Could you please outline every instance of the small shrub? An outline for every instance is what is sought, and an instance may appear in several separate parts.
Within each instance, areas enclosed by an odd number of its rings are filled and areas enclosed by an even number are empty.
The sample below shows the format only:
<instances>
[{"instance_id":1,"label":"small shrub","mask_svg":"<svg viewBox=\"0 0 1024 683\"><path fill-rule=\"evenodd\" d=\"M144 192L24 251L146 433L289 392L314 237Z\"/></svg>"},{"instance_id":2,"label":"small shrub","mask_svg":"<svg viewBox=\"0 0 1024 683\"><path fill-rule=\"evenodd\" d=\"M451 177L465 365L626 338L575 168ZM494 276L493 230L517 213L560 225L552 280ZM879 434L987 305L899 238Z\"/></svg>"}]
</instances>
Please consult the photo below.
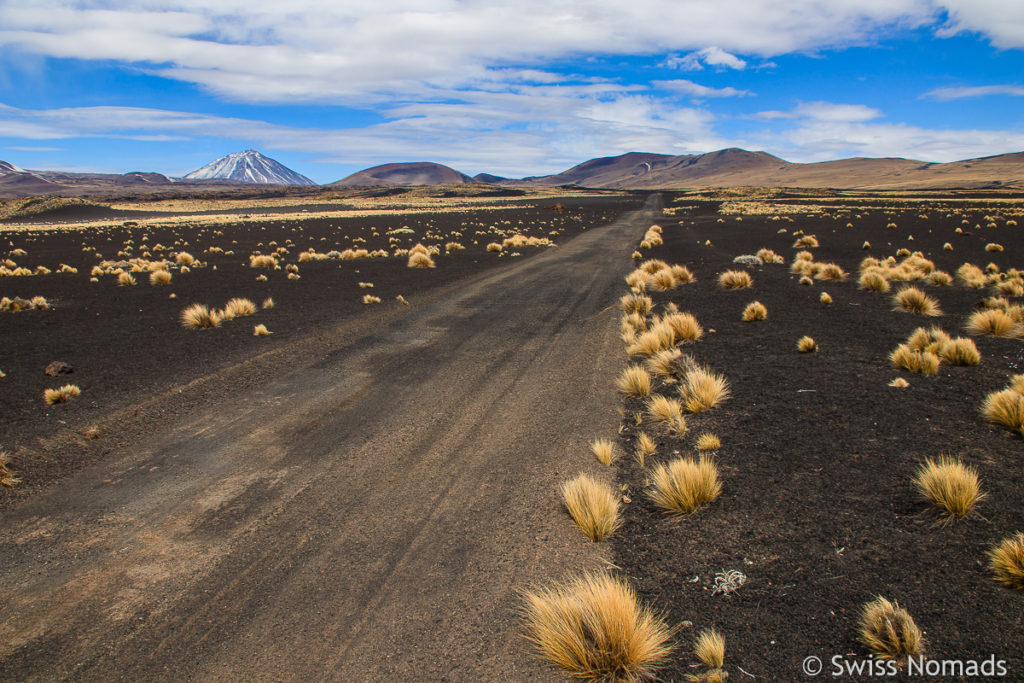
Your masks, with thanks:
<instances>
[{"instance_id":1,"label":"small shrub","mask_svg":"<svg viewBox=\"0 0 1024 683\"><path fill-rule=\"evenodd\" d=\"M721 494L721 486L716 465L711 458L703 455L697 460L686 458L677 458L666 465L658 464L652 472L652 481L655 487L648 493L653 502L671 514L691 514L702 506L715 500Z\"/></svg>"},{"instance_id":2,"label":"small shrub","mask_svg":"<svg viewBox=\"0 0 1024 683\"><path fill-rule=\"evenodd\" d=\"M1022 330L1021 326L1003 310L995 309L975 311L969 318L966 325L966 329L973 334L1000 337L1016 337L1021 336Z\"/></svg>"},{"instance_id":3,"label":"small shrub","mask_svg":"<svg viewBox=\"0 0 1024 683\"><path fill-rule=\"evenodd\" d=\"M859 279L859 286L862 290L882 292L886 292L890 290L890 285L887 279L879 273L874 271L867 271L862 274Z\"/></svg>"},{"instance_id":4,"label":"small shrub","mask_svg":"<svg viewBox=\"0 0 1024 683\"><path fill-rule=\"evenodd\" d=\"M193 304L182 311L180 318L181 322L184 327L196 329L204 329L215 328L219 326L221 321L220 315L216 311L210 310L207 306L200 304Z\"/></svg>"},{"instance_id":5,"label":"small shrub","mask_svg":"<svg viewBox=\"0 0 1024 683\"><path fill-rule=\"evenodd\" d=\"M617 380L617 386L619 391L628 396L645 397L650 395L651 387L651 378L649 373L642 366L636 365L631 365L622 371Z\"/></svg>"},{"instance_id":6,"label":"small shrub","mask_svg":"<svg viewBox=\"0 0 1024 683\"><path fill-rule=\"evenodd\" d=\"M752 279L749 273L745 271L727 270L719 275L719 285L723 288L729 290L748 288L752 286Z\"/></svg>"},{"instance_id":7,"label":"small shrub","mask_svg":"<svg viewBox=\"0 0 1024 683\"><path fill-rule=\"evenodd\" d=\"M765 306L758 301L754 301L746 306L742 314L742 320L745 322L762 321L766 319L767 315L767 310Z\"/></svg>"},{"instance_id":8,"label":"small shrub","mask_svg":"<svg viewBox=\"0 0 1024 683\"><path fill-rule=\"evenodd\" d=\"M714 629L702 631L697 638L694 647L694 654L703 664L712 669L719 669L724 665L725 651L725 639Z\"/></svg>"},{"instance_id":9,"label":"small shrub","mask_svg":"<svg viewBox=\"0 0 1024 683\"><path fill-rule=\"evenodd\" d=\"M1012 430L1017 431L1024 435L1024 396L1013 389L1005 389L1000 391L989 393L982 404L982 413L988 420L1002 425Z\"/></svg>"},{"instance_id":10,"label":"small shrub","mask_svg":"<svg viewBox=\"0 0 1024 683\"><path fill-rule=\"evenodd\" d=\"M160 269L151 272L149 276L149 281L150 285L160 286L161 285L169 285L172 280L172 276L169 271Z\"/></svg>"},{"instance_id":11,"label":"small shrub","mask_svg":"<svg viewBox=\"0 0 1024 683\"><path fill-rule=\"evenodd\" d=\"M591 444L591 450L595 457L602 465L609 466L614 459L616 454L612 442L607 439L599 439L594 440Z\"/></svg>"},{"instance_id":12,"label":"small shrub","mask_svg":"<svg viewBox=\"0 0 1024 683\"><path fill-rule=\"evenodd\" d=\"M965 465L959 460L950 456L942 456L937 460L927 459L919 468L914 479L914 484L923 497L943 510L949 521L963 517L985 496L980 489L979 479L975 470Z\"/></svg>"},{"instance_id":13,"label":"small shrub","mask_svg":"<svg viewBox=\"0 0 1024 683\"><path fill-rule=\"evenodd\" d=\"M53 405L67 402L79 396L81 392L80 388L76 385L71 384L67 384L55 389L48 389L44 390L44 399L47 405Z\"/></svg>"},{"instance_id":14,"label":"small shrub","mask_svg":"<svg viewBox=\"0 0 1024 683\"><path fill-rule=\"evenodd\" d=\"M640 432L637 438L634 452L638 462L641 466L645 466L647 456L653 455L656 451L656 443L646 433Z\"/></svg>"},{"instance_id":15,"label":"small shrub","mask_svg":"<svg viewBox=\"0 0 1024 683\"><path fill-rule=\"evenodd\" d=\"M662 618L640 603L634 590L623 580L604 573L582 575L563 584L525 593L524 615L527 637L534 646L538 656L568 672L575 678L593 681L637 681L654 676L655 672L667 663L673 649L671 642L674 632Z\"/></svg>"},{"instance_id":16,"label":"small shrub","mask_svg":"<svg viewBox=\"0 0 1024 683\"><path fill-rule=\"evenodd\" d=\"M859 638L875 657L886 660L904 660L908 657L920 655L924 650L924 640L920 631L907 611L896 604L880 596L877 599L863 606L859 626Z\"/></svg>"},{"instance_id":17,"label":"small shrub","mask_svg":"<svg viewBox=\"0 0 1024 683\"><path fill-rule=\"evenodd\" d=\"M721 449L721 442L718 436L709 432L704 432L696 439L696 446L698 450L705 451L713 451Z\"/></svg>"},{"instance_id":18,"label":"small shrub","mask_svg":"<svg viewBox=\"0 0 1024 683\"><path fill-rule=\"evenodd\" d=\"M1024 592L1024 533L1019 532L1012 536L1004 539L997 545L988 551L989 567L996 581L1008 587Z\"/></svg>"},{"instance_id":19,"label":"small shrub","mask_svg":"<svg viewBox=\"0 0 1024 683\"><path fill-rule=\"evenodd\" d=\"M936 300L928 295L922 290L913 286L900 289L893 298L896 310L901 310L912 313L931 317L942 315L942 312Z\"/></svg>"},{"instance_id":20,"label":"small shrub","mask_svg":"<svg viewBox=\"0 0 1024 683\"><path fill-rule=\"evenodd\" d=\"M797 343L797 349L803 353L812 353L817 351L817 345L814 339L808 336L803 336Z\"/></svg>"},{"instance_id":21,"label":"small shrub","mask_svg":"<svg viewBox=\"0 0 1024 683\"><path fill-rule=\"evenodd\" d=\"M681 395L685 409L691 413L698 413L709 409L727 400L731 394L728 382L721 374L714 373L709 367L693 367L685 372L680 390Z\"/></svg>"},{"instance_id":22,"label":"small shrub","mask_svg":"<svg viewBox=\"0 0 1024 683\"><path fill-rule=\"evenodd\" d=\"M675 312L667 315L662 319L662 324L668 326L672 331L676 340L682 342L686 342L697 341L703 336L704 330L694 315L683 312Z\"/></svg>"},{"instance_id":23,"label":"small shrub","mask_svg":"<svg viewBox=\"0 0 1024 683\"><path fill-rule=\"evenodd\" d=\"M593 542L600 542L613 533L621 524L619 513L619 500L612 487L584 473L562 484L561 490L565 507L579 529Z\"/></svg>"}]
</instances>

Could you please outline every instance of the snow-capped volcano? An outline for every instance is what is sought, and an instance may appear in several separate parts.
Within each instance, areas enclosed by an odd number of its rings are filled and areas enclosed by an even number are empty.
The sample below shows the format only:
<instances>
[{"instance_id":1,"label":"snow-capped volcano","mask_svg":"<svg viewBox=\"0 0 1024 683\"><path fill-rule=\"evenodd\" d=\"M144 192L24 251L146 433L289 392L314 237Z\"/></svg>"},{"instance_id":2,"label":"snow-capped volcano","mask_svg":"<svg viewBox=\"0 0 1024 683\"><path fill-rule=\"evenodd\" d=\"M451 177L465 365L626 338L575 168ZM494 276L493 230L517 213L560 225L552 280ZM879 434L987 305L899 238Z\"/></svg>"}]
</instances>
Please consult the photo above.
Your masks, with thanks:
<instances>
[{"instance_id":1,"label":"snow-capped volcano","mask_svg":"<svg viewBox=\"0 0 1024 683\"><path fill-rule=\"evenodd\" d=\"M228 154L184 176L188 180L227 180L242 183L281 185L301 185L310 186L318 184L308 178L291 170L282 164L254 150L247 150L243 152Z\"/></svg>"}]
</instances>

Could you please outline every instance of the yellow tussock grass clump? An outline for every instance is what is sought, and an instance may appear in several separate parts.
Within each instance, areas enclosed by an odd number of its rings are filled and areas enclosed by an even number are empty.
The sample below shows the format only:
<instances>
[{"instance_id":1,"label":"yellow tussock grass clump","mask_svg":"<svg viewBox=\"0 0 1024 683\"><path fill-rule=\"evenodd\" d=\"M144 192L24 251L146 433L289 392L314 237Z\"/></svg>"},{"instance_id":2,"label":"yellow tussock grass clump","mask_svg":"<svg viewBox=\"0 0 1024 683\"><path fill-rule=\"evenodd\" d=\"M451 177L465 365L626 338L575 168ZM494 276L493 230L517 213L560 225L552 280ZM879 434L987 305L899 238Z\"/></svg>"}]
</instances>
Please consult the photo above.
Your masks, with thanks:
<instances>
[{"instance_id":1,"label":"yellow tussock grass clump","mask_svg":"<svg viewBox=\"0 0 1024 683\"><path fill-rule=\"evenodd\" d=\"M613 533L621 524L619 513L619 500L611 486L584 473L573 479L563 483L561 489L564 503L567 510L579 529L593 542L600 542Z\"/></svg>"},{"instance_id":2,"label":"yellow tussock grass clump","mask_svg":"<svg viewBox=\"0 0 1024 683\"><path fill-rule=\"evenodd\" d=\"M902 344L890 353L889 359L893 366L912 372L927 375L935 374L938 370L940 365L940 359L938 355L930 351L920 351L907 344Z\"/></svg>"},{"instance_id":3,"label":"yellow tussock grass clump","mask_svg":"<svg viewBox=\"0 0 1024 683\"><path fill-rule=\"evenodd\" d=\"M528 592L524 596L525 605L523 613L527 636L539 657L566 671L575 678L591 681L637 681L653 677L658 669L666 665L673 650L672 640L674 633L662 617L640 603L633 588L624 580L605 573L593 573L580 576L560 585Z\"/></svg>"},{"instance_id":4,"label":"yellow tussock grass clump","mask_svg":"<svg viewBox=\"0 0 1024 683\"><path fill-rule=\"evenodd\" d=\"M134 286L136 282L135 278L128 272L121 272L118 276L118 286Z\"/></svg>"},{"instance_id":5,"label":"yellow tussock grass clump","mask_svg":"<svg viewBox=\"0 0 1024 683\"><path fill-rule=\"evenodd\" d=\"M749 273L745 271L727 270L719 275L719 284L723 289L732 290L752 287L753 280Z\"/></svg>"},{"instance_id":6,"label":"yellow tussock grass clump","mask_svg":"<svg viewBox=\"0 0 1024 683\"><path fill-rule=\"evenodd\" d=\"M682 353L677 347L663 350L645 360L645 364L650 373L665 378L670 378L674 376L676 372L676 364Z\"/></svg>"},{"instance_id":7,"label":"yellow tussock grass clump","mask_svg":"<svg viewBox=\"0 0 1024 683\"><path fill-rule=\"evenodd\" d=\"M201 304L193 304L182 311L180 318L182 325L187 328L202 329L216 328L220 325L221 319L218 313Z\"/></svg>"},{"instance_id":8,"label":"yellow tussock grass clump","mask_svg":"<svg viewBox=\"0 0 1024 683\"><path fill-rule=\"evenodd\" d=\"M696 446L698 450L705 451L713 451L721 449L721 441L719 437L713 433L705 432L698 437L696 441Z\"/></svg>"},{"instance_id":9,"label":"yellow tussock grass clump","mask_svg":"<svg viewBox=\"0 0 1024 683\"><path fill-rule=\"evenodd\" d=\"M725 639L714 629L702 631L696 640L694 648L694 654L700 661L708 667L714 669L719 669L724 665L725 651Z\"/></svg>"},{"instance_id":10,"label":"yellow tussock grass clump","mask_svg":"<svg viewBox=\"0 0 1024 683\"><path fill-rule=\"evenodd\" d=\"M12 487L20 482L20 478L18 478L10 467L10 462L9 455L4 451L0 450L0 486Z\"/></svg>"},{"instance_id":11,"label":"yellow tussock grass clump","mask_svg":"<svg viewBox=\"0 0 1024 683\"><path fill-rule=\"evenodd\" d=\"M935 460L927 459L920 465L914 478L914 485L922 496L943 511L949 522L967 515L985 495L981 492L979 477L974 469L963 464L959 459L944 455Z\"/></svg>"},{"instance_id":12,"label":"yellow tussock grass clump","mask_svg":"<svg viewBox=\"0 0 1024 683\"><path fill-rule=\"evenodd\" d=\"M704 330L694 315L684 312L674 312L665 316L662 320L662 324L668 326L672 331L677 341L684 342L690 342L699 340L703 336Z\"/></svg>"},{"instance_id":13,"label":"yellow tussock grass clump","mask_svg":"<svg viewBox=\"0 0 1024 683\"><path fill-rule=\"evenodd\" d=\"M654 503L670 514L691 514L701 507L715 500L722 493L717 467L712 459L702 454L698 460L687 458L677 458L666 465L658 464L652 472L652 482L654 487L648 494Z\"/></svg>"},{"instance_id":14,"label":"yellow tussock grass clump","mask_svg":"<svg viewBox=\"0 0 1024 683\"><path fill-rule=\"evenodd\" d=\"M261 307L264 309L273 309L275 305L273 298L268 297L262 302Z\"/></svg>"},{"instance_id":15,"label":"yellow tussock grass clump","mask_svg":"<svg viewBox=\"0 0 1024 683\"><path fill-rule=\"evenodd\" d=\"M158 270L152 271L149 276L149 283L152 285L169 285L172 280L172 275L168 270Z\"/></svg>"},{"instance_id":16,"label":"yellow tussock grass clump","mask_svg":"<svg viewBox=\"0 0 1024 683\"><path fill-rule=\"evenodd\" d=\"M929 296L922 290L916 287L910 286L899 290L893 298L896 310L901 310L916 314L934 317L943 315L937 300Z\"/></svg>"},{"instance_id":17,"label":"yellow tussock grass clump","mask_svg":"<svg viewBox=\"0 0 1024 683\"><path fill-rule=\"evenodd\" d=\"M766 319L767 315L767 310L765 306L758 301L754 301L747 305L744 310L741 317L742 321L747 322L762 321Z\"/></svg>"},{"instance_id":18,"label":"yellow tussock grass clump","mask_svg":"<svg viewBox=\"0 0 1024 683\"><path fill-rule=\"evenodd\" d=\"M686 428L681 401L660 395L654 395L649 398L646 404L647 412L653 421L667 425L678 433L685 433Z\"/></svg>"},{"instance_id":19,"label":"yellow tussock grass clump","mask_svg":"<svg viewBox=\"0 0 1024 683\"><path fill-rule=\"evenodd\" d=\"M651 298L645 295L629 294L620 298L620 307L623 312L627 314L634 313L644 316L648 314L653 306L653 302Z\"/></svg>"},{"instance_id":20,"label":"yellow tussock grass clump","mask_svg":"<svg viewBox=\"0 0 1024 683\"><path fill-rule=\"evenodd\" d=\"M996 581L1008 587L1024 592L1024 533L1018 532L1013 536L1005 539L988 551L989 567Z\"/></svg>"},{"instance_id":21,"label":"yellow tussock grass clump","mask_svg":"<svg viewBox=\"0 0 1024 683\"><path fill-rule=\"evenodd\" d=\"M649 373L642 366L636 365L631 365L622 371L617 380L617 386L619 391L628 396L645 397L650 395L651 389L651 378Z\"/></svg>"},{"instance_id":22,"label":"yellow tussock grass clump","mask_svg":"<svg viewBox=\"0 0 1024 683\"><path fill-rule=\"evenodd\" d=\"M381 302L381 298L368 294L363 296L362 301L365 305L377 304Z\"/></svg>"},{"instance_id":23,"label":"yellow tussock grass clump","mask_svg":"<svg viewBox=\"0 0 1024 683\"><path fill-rule=\"evenodd\" d=\"M677 341L673 328L669 325L662 323L636 336L632 344L627 347L627 354L634 355L653 356L663 350L673 347Z\"/></svg>"},{"instance_id":24,"label":"yellow tussock grass clump","mask_svg":"<svg viewBox=\"0 0 1024 683\"><path fill-rule=\"evenodd\" d=\"M407 267L412 268L435 268L436 265L430 255L419 252L410 252L407 263Z\"/></svg>"},{"instance_id":25,"label":"yellow tussock grass clump","mask_svg":"<svg viewBox=\"0 0 1024 683\"><path fill-rule=\"evenodd\" d=\"M803 336L797 343L797 350L803 353L812 353L817 351L817 345L814 339L809 336Z\"/></svg>"},{"instance_id":26,"label":"yellow tussock grass clump","mask_svg":"<svg viewBox=\"0 0 1024 683\"><path fill-rule=\"evenodd\" d=\"M924 640L921 632L908 612L897 604L879 596L873 601L864 605L861 611L858 633L860 640L876 658L887 660L905 661L907 657L921 655L924 650Z\"/></svg>"},{"instance_id":27,"label":"yellow tussock grass clump","mask_svg":"<svg viewBox=\"0 0 1024 683\"><path fill-rule=\"evenodd\" d=\"M1024 435L1024 395L1012 388L1008 388L1000 391L989 393L984 400L982 406L982 413L990 421L1004 426L1012 430L1017 431Z\"/></svg>"},{"instance_id":28,"label":"yellow tussock grass clump","mask_svg":"<svg viewBox=\"0 0 1024 683\"><path fill-rule=\"evenodd\" d=\"M889 382L888 386L896 388L906 388L910 386L909 382L903 378L898 377Z\"/></svg>"},{"instance_id":29,"label":"yellow tussock grass clump","mask_svg":"<svg viewBox=\"0 0 1024 683\"><path fill-rule=\"evenodd\" d=\"M254 326L254 336L266 336L272 334L264 324L259 324Z\"/></svg>"},{"instance_id":30,"label":"yellow tussock grass clump","mask_svg":"<svg viewBox=\"0 0 1024 683\"><path fill-rule=\"evenodd\" d=\"M833 303L833 299L828 292L821 292L819 298L819 302L826 305L829 305Z\"/></svg>"},{"instance_id":31,"label":"yellow tussock grass clump","mask_svg":"<svg viewBox=\"0 0 1024 683\"><path fill-rule=\"evenodd\" d=\"M591 444L591 450L595 457L602 465L609 466L616 456L615 450L612 442L607 439L597 438Z\"/></svg>"},{"instance_id":32,"label":"yellow tussock grass clump","mask_svg":"<svg viewBox=\"0 0 1024 683\"><path fill-rule=\"evenodd\" d=\"M79 396L81 392L80 388L76 385L71 384L67 384L55 389L48 389L44 390L44 399L47 405L53 405L67 402Z\"/></svg>"},{"instance_id":33,"label":"yellow tussock grass clump","mask_svg":"<svg viewBox=\"0 0 1024 683\"><path fill-rule=\"evenodd\" d=\"M221 320L230 320L239 317L243 317L255 314L258 310L256 305L251 299L236 297L229 300L221 313Z\"/></svg>"},{"instance_id":34,"label":"yellow tussock grass clump","mask_svg":"<svg viewBox=\"0 0 1024 683\"><path fill-rule=\"evenodd\" d=\"M645 432L640 432L637 438L634 451L637 460L641 466L645 466L647 457L655 453L657 447L655 442Z\"/></svg>"},{"instance_id":35,"label":"yellow tussock grass clump","mask_svg":"<svg viewBox=\"0 0 1024 683\"><path fill-rule=\"evenodd\" d=\"M278 268L278 261L273 255L260 255L254 254L249 256L250 262L250 267L255 268Z\"/></svg>"},{"instance_id":36,"label":"yellow tussock grass clump","mask_svg":"<svg viewBox=\"0 0 1024 683\"><path fill-rule=\"evenodd\" d=\"M978 310L969 317L965 327L970 333L978 335L986 335L998 337L1020 337L1022 333L1022 326L1003 310L997 309Z\"/></svg>"},{"instance_id":37,"label":"yellow tussock grass clump","mask_svg":"<svg viewBox=\"0 0 1024 683\"><path fill-rule=\"evenodd\" d=\"M694 413L699 413L709 409L727 400L731 394L728 382L723 375L713 372L709 367L692 367L685 372L680 389L683 404L687 412Z\"/></svg>"},{"instance_id":38,"label":"yellow tussock grass clump","mask_svg":"<svg viewBox=\"0 0 1024 683\"><path fill-rule=\"evenodd\" d=\"M887 292L890 288L889 282L881 273L874 271L867 271L862 274L859 279L859 287L864 290L869 291Z\"/></svg>"}]
</instances>

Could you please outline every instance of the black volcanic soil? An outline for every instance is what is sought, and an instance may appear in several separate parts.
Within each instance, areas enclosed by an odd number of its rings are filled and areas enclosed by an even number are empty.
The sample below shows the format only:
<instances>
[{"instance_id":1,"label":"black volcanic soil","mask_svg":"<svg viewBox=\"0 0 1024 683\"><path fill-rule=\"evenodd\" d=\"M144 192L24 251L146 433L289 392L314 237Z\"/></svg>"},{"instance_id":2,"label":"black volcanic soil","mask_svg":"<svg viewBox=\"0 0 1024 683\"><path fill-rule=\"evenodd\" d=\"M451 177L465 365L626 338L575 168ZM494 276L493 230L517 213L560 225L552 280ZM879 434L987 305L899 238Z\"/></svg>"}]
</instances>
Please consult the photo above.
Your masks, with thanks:
<instances>
[{"instance_id":1,"label":"black volcanic soil","mask_svg":"<svg viewBox=\"0 0 1024 683\"><path fill-rule=\"evenodd\" d=\"M987 549L1024 527L1024 444L1019 436L983 421L978 412L983 398L1024 368L1021 340L975 337L983 361L976 367L943 367L930 378L893 369L886 356L918 326L938 325L956 336L983 293L957 285L924 288L941 302L943 317L926 318L892 310L891 295L857 290L856 273L863 256L893 256L900 247L921 251L950 274L965 261L1008 268L1024 266L1024 241L1020 227L987 228L983 210L970 212L962 235L955 232L963 217L920 208L858 213L856 208L839 216L795 217L795 223L761 217L719 218L712 202L662 224L666 243L644 254L690 266L699 281L652 297L657 305L670 301L695 314L709 333L685 351L727 376L734 396L720 407L688 418L689 432L682 438L660 435L658 461L695 452L695 438L706 430L720 435L723 446L716 456L724 486L720 499L682 520L666 517L643 494L647 474L630 456L618 460L618 477L631 498L624 527L611 539L615 563L634 580L643 597L667 613L671 622L693 622L681 636L683 648L661 679L677 681L696 670L691 643L700 629L715 627L727 641L726 667L732 680L790 681L811 680L800 670L805 657L821 657L826 679L839 672L831 657L845 655L851 664L867 656L855 635L859 607L879 594L901 603L926 633L928 656L939 659L1005 659L1010 680L1024 679L1024 596L994 584L985 566ZM952 453L978 469L987 496L976 515L943 528L913 489L910 480L922 459ZM835 261L852 275L847 281L801 285L789 271L795 229L818 237L815 261ZM723 292L716 278L739 254L752 254L763 246L785 256L786 264L751 268L753 288ZM738 569L749 579L732 595L712 595L715 573ZM631 415L643 405L629 399L620 445L629 454L638 428ZM767 306L766 322L741 323L741 310L754 299ZM798 354L795 342L807 334L819 343L818 353ZM899 375L911 382L907 389L886 386ZM1003 253L985 252L988 241L1004 244ZM834 297L831 306L818 302L822 290ZM842 680L864 679L844 672Z\"/></svg>"},{"instance_id":2,"label":"black volcanic soil","mask_svg":"<svg viewBox=\"0 0 1024 683\"><path fill-rule=\"evenodd\" d=\"M84 231L0 230L0 257L20 247L28 254L13 257L20 267L47 266L54 274L0 278L0 297L46 297L53 308L45 311L0 312L0 369L7 375L0 379L0 447L12 454L21 485L0 491L0 506L10 504L101 457L117 446L105 438L88 441L79 433L127 407L142 405L152 394L193 380L359 316L378 326L410 310L395 300L401 294L415 310L419 297L512 260L528 259L545 247L509 248L502 257L484 250L496 236L473 234L494 224L507 231L550 237L558 244L640 205L642 198L563 198L564 212L546 209L560 200L556 197L539 200L532 208L363 218L219 224L214 226L118 227ZM160 243L173 249L151 253L154 259L169 258L182 249L207 264L184 275L172 266L173 281L169 286L150 286L147 273L136 273L137 286L119 287L115 276L106 275L91 284L90 271L100 258L115 260L130 239L135 257ZM353 247L389 248L387 230L409 225L417 235L396 235L405 248L419 241L442 246L434 269L409 269L403 257L297 262L300 252L312 248L321 253ZM273 297L274 307L209 330L185 330L178 320L182 309L195 302L220 309L232 297L246 297L258 304ZM290 245L278 271L248 267L248 254ZM79 385L83 395L67 404L46 406L43 390L70 382ZM57 212L61 222L95 218L98 207L67 207ZM72 364L74 373L52 379L42 371L54 359ZM264 323L273 335L255 338L252 326ZM444 254L446 241L459 241L466 250ZM297 264L300 280L288 280L284 265ZM56 274L61 263L77 268L78 274ZM381 297L381 304L363 305L365 293ZM76 449L61 448L65 438L75 438ZM212 245L235 254L206 252ZM422 239L428 228L441 238ZM373 289L360 289L358 282L373 282Z\"/></svg>"}]
</instances>

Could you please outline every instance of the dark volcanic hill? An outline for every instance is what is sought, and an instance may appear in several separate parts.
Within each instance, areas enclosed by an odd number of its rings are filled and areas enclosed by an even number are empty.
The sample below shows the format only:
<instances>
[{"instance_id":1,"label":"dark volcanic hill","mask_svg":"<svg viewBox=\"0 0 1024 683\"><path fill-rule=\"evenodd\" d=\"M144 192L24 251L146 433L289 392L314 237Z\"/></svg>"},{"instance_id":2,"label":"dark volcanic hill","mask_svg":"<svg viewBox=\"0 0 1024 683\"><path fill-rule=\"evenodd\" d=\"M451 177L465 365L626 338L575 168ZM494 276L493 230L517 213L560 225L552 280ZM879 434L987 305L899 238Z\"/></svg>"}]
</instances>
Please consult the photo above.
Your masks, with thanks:
<instances>
[{"instance_id":1,"label":"dark volcanic hill","mask_svg":"<svg viewBox=\"0 0 1024 683\"><path fill-rule=\"evenodd\" d=\"M447 166L431 162L411 162L386 164L366 169L330 184L336 187L367 187L437 185L459 184L473 182L472 178Z\"/></svg>"}]
</instances>

